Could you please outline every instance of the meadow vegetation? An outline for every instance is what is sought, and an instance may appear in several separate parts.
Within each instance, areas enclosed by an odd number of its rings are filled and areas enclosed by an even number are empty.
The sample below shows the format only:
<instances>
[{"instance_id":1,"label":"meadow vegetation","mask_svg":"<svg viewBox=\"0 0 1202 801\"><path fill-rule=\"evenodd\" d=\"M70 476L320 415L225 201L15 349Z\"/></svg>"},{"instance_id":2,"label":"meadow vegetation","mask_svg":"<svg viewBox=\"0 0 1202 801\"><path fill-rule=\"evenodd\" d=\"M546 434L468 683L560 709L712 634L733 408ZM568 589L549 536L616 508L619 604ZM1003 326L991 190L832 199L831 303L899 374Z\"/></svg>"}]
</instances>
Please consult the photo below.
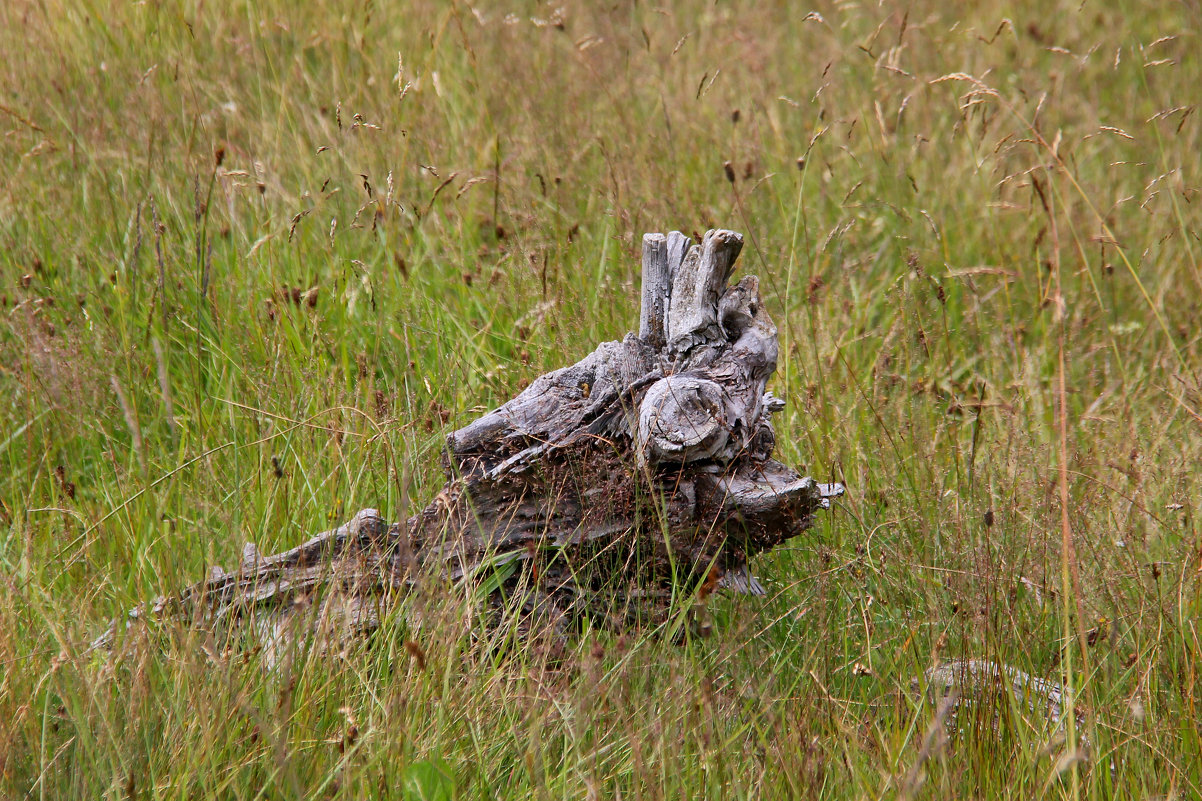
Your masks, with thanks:
<instances>
[{"instance_id":1,"label":"meadow vegetation","mask_svg":"<svg viewBox=\"0 0 1202 801\"><path fill-rule=\"evenodd\" d=\"M1145 798L1201 795L1198 476L1202 455L1199 58L1198 4L934 2L530 3L7 0L0 7L0 788L5 798ZM244 541L278 552L370 505L397 520L440 488L443 437L532 380L637 327L640 234L712 227L743 231L742 271L757 273L780 334L778 458L850 491L807 535L754 564L767 599L708 599L709 636L591 630L556 664L534 651L479 648L470 598L451 596L437 625L387 627L370 643L331 654L303 653L268 671L253 653L215 649L196 631L165 639L131 633L110 652L89 652L89 641L126 608L236 564ZM991 659L1066 685L1076 714L1063 732L1005 692L983 699L949 736L915 684L932 665L957 656Z\"/></svg>"}]
</instances>

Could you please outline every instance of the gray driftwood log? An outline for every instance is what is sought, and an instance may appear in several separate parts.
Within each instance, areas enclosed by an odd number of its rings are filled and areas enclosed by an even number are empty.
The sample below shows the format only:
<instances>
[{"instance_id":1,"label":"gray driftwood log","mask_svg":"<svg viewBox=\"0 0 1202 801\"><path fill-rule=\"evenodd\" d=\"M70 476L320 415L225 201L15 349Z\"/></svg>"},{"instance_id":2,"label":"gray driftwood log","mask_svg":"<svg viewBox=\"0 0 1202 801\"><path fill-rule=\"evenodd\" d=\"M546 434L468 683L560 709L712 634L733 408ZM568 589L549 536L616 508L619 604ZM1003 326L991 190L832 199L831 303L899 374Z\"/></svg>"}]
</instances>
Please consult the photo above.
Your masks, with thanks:
<instances>
[{"instance_id":1,"label":"gray driftwood log","mask_svg":"<svg viewBox=\"0 0 1202 801\"><path fill-rule=\"evenodd\" d=\"M696 245L679 232L644 236L640 333L602 344L578 363L543 375L512 400L449 435L443 459L447 484L426 508L406 521L390 524L369 508L335 531L326 532L285 553L264 557L248 544L240 567L229 573L216 568L206 580L130 616L188 616L213 630L248 632L277 645L302 616L308 626L317 621L340 635L373 629L417 583L453 583L474 588L486 609L516 611L524 625L539 619L560 633L584 617L621 626L635 619L654 621L667 607L675 585L763 595L762 585L749 573L748 558L803 532L843 487L817 483L772 458L776 438L770 417L784 405L765 390L777 362L777 330L762 304L754 275L727 286L743 237L732 231L712 230Z\"/></svg>"}]
</instances>

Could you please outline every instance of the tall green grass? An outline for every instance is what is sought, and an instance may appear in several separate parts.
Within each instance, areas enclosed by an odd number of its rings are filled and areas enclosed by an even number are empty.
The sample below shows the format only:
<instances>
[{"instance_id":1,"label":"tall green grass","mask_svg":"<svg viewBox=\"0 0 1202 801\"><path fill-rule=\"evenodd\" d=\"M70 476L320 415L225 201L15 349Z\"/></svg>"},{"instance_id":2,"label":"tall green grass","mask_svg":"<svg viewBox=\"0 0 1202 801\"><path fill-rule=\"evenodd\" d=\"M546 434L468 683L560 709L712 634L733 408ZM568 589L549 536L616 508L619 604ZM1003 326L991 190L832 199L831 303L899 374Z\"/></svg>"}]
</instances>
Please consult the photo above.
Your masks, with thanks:
<instances>
[{"instance_id":1,"label":"tall green grass","mask_svg":"<svg viewBox=\"0 0 1202 801\"><path fill-rule=\"evenodd\" d=\"M380 798L1189 797L1202 793L1198 695L1200 376L1198 12L1191 4L819 3L812 12L786 3L573 5L283 2L76 3L18 0L0 5L0 723L0 794L21 798ZM398 519L441 487L437 458L445 433L636 324L641 233L716 226L747 234L741 269L758 273L783 343L774 391L790 401L777 430L782 459L851 492L811 533L754 565L771 590L768 600L710 600L711 637L589 631L559 664L536 649L491 650L473 639L470 604L458 597L417 630L396 621L374 641L339 654L300 654L269 671L255 653L222 653L193 631L164 639L131 634L112 654L88 653L87 642L126 608L236 562L244 540L278 551L371 505ZM936 711L911 685L933 663L951 657L988 658L1071 685L1089 758L1003 694L944 741Z\"/></svg>"}]
</instances>

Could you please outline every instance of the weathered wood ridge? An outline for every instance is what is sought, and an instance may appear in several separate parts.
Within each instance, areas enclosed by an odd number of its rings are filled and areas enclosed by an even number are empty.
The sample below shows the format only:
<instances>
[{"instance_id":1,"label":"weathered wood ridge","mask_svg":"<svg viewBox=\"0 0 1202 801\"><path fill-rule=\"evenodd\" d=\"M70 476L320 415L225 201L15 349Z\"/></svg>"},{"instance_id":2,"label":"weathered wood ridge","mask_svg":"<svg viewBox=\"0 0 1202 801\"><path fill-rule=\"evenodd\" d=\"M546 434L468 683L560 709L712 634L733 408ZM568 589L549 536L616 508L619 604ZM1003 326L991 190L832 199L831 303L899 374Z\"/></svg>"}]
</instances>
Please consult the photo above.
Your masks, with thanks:
<instances>
[{"instance_id":1,"label":"weathered wood ridge","mask_svg":"<svg viewBox=\"0 0 1202 801\"><path fill-rule=\"evenodd\" d=\"M153 606L150 613L185 615L219 631L248 631L277 644L304 609L306 621L323 621L341 635L373 629L411 587L422 581L469 582L487 608L515 610L523 620L541 619L560 632L585 616L620 625L634 617L653 620L666 609L674 581L756 595L765 591L748 570L747 559L804 531L843 487L819 484L771 458L776 440L770 418L784 403L764 390L777 364L777 330L762 305L754 275L727 286L743 237L729 230L710 230L698 245L678 232L643 237L643 288L639 334L602 344L579 363L542 375L513 400L449 435L444 456L447 485L421 513L391 526L372 509L288 552L263 558L248 544L241 566L230 574L215 567L209 579Z\"/></svg>"}]
</instances>

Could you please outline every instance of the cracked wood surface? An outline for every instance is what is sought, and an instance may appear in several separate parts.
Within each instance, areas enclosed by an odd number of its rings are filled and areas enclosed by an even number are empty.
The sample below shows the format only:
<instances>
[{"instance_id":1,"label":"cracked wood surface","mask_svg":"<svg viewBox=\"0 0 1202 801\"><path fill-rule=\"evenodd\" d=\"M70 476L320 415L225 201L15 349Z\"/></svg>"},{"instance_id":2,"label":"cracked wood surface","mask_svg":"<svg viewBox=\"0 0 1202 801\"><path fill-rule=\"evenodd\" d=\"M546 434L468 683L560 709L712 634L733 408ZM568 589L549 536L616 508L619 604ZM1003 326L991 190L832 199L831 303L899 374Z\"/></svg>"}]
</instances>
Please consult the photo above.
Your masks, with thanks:
<instances>
[{"instance_id":1,"label":"cracked wood surface","mask_svg":"<svg viewBox=\"0 0 1202 801\"><path fill-rule=\"evenodd\" d=\"M373 508L289 551L263 558L249 545L237 571L214 569L207 580L131 613L129 618L184 616L221 632L249 631L270 648L289 640L298 625L323 627L338 639L373 629L414 585L429 578L481 587L486 605L509 605L531 620L540 618L562 633L585 616L620 626L635 620L654 621L666 611L673 580L753 595L765 593L746 560L803 532L843 489L839 484L820 484L772 458L776 438L770 417L784 405L765 388L777 365L777 330L761 302L756 276L727 285L743 242L738 232L712 229L697 245L679 232L645 235L639 334L602 344L577 363L540 376L515 398L448 436L443 461L447 484L428 506L404 522L389 524ZM113 628L97 644L112 641Z\"/></svg>"}]
</instances>

